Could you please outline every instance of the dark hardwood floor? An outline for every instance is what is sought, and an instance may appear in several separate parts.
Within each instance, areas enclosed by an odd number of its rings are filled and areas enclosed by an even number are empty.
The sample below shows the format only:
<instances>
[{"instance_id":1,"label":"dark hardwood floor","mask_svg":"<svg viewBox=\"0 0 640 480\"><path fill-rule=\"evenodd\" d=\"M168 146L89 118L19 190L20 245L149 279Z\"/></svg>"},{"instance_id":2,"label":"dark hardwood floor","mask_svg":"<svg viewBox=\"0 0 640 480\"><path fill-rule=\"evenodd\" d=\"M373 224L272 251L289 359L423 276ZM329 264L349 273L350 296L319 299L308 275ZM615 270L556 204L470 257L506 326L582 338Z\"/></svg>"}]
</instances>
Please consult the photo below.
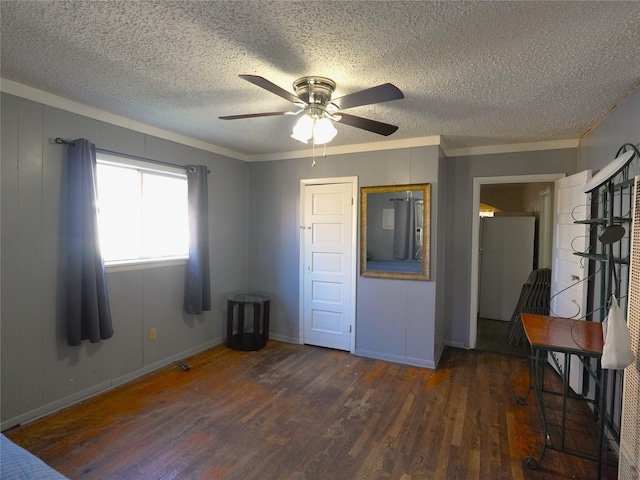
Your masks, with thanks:
<instances>
[{"instance_id":1,"label":"dark hardwood floor","mask_svg":"<svg viewBox=\"0 0 640 480\"><path fill-rule=\"evenodd\" d=\"M476 350L500 353L524 357L528 357L530 353L530 347L525 336L521 343L516 345L511 344L508 332L510 322L480 318L478 318L477 325L477 331Z\"/></svg>"},{"instance_id":2,"label":"dark hardwood floor","mask_svg":"<svg viewBox=\"0 0 640 480\"><path fill-rule=\"evenodd\" d=\"M294 480L337 479L596 479L596 463L548 450L538 471L525 468L522 458L539 453L542 440L541 423L533 394L523 406L516 404L515 397L526 392L529 380L526 359L500 354L447 348L436 371L357 357L343 352L271 341L259 352L237 352L219 346L185 360L192 368L185 372L172 365L118 388L30 424L3 433L71 479L289 479ZM615 468L608 466L605 479L616 479ZM592 441L592 435L585 429L583 442Z\"/></svg>"}]
</instances>

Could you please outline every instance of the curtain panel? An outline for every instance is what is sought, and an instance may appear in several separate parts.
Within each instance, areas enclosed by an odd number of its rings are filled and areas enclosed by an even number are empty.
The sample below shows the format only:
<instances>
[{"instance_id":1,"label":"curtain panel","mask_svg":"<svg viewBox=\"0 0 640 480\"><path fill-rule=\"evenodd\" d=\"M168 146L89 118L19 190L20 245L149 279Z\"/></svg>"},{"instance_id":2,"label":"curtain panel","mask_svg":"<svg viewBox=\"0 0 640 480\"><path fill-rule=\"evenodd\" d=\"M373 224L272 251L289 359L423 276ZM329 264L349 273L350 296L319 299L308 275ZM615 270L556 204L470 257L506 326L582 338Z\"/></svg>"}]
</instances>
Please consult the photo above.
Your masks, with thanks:
<instances>
[{"instance_id":1,"label":"curtain panel","mask_svg":"<svg viewBox=\"0 0 640 480\"><path fill-rule=\"evenodd\" d=\"M84 339L94 343L113 337L112 321L107 290L106 272L101 254L99 241L97 211L96 154L95 145L84 139L77 139L67 149L64 182L66 194L64 235L63 246L66 259L66 294L67 341L70 346L79 346Z\"/></svg>"},{"instance_id":2,"label":"curtain panel","mask_svg":"<svg viewBox=\"0 0 640 480\"><path fill-rule=\"evenodd\" d=\"M185 296L185 311L190 314L197 314L211 310L211 295L209 257L209 233L208 210L208 170L206 166L186 165L188 188L189 245L189 257L187 267L186 289Z\"/></svg>"},{"instance_id":3,"label":"curtain panel","mask_svg":"<svg viewBox=\"0 0 640 480\"><path fill-rule=\"evenodd\" d=\"M394 199L394 215L395 221L393 251L393 258L397 260L414 260L416 256L416 212L415 201L412 199Z\"/></svg>"}]
</instances>

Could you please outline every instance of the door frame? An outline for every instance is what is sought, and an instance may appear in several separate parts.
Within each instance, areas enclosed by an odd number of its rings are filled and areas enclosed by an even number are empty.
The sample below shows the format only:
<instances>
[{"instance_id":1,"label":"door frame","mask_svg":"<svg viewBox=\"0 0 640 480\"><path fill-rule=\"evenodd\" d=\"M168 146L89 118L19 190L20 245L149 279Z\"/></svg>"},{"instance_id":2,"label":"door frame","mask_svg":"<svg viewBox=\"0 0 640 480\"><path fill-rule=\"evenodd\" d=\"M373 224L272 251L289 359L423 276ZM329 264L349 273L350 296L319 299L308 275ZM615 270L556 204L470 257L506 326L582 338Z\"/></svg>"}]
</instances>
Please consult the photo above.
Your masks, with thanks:
<instances>
[{"instance_id":1,"label":"door frame","mask_svg":"<svg viewBox=\"0 0 640 480\"><path fill-rule=\"evenodd\" d=\"M480 206L480 190L482 185L491 184L555 182L558 179L566 177L566 173L553 173L547 174L481 177L474 177L473 182L472 205L472 239L470 269L469 322L469 349L476 349L477 333L477 322L479 299L479 268L480 228L480 217L478 214Z\"/></svg>"},{"instance_id":2,"label":"door frame","mask_svg":"<svg viewBox=\"0 0 640 480\"><path fill-rule=\"evenodd\" d=\"M349 313L350 324L352 327L350 334L350 353L355 353L356 323L356 293L357 267L358 256L357 247L359 243L359 233L357 227L359 218L358 183L358 176L349 176L345 177L334 177L311 179L301 179L300 184L299 227L301 231L304 227L305 203L305 191L306 186L336 184L350 184L352 187L352 261L350 266L351 270L351 290L349 294L351 298L351 310ZM305 273L304 268L305 248L304 237L301 233L299 240L299 331L299 343L304 345L304 283Z\"/></svg>"},{"instance_id":3,"label":"door frame","mask_svg":"<svg viewBox=\"0 0 640 480\"><path fill-rule=\"evenodd\" d=\"M554 214L555 190L550 187L540 193L540 225L538 239L539 250L538 251L538 263L540 266L540 259L544 260L541 268L552 268L553 252L553 224ZM550 244L542 241L545 237L551 240ZM546 258L542 259L543 255L549 256L547 263Z\"/></svg>"}]
</instances>

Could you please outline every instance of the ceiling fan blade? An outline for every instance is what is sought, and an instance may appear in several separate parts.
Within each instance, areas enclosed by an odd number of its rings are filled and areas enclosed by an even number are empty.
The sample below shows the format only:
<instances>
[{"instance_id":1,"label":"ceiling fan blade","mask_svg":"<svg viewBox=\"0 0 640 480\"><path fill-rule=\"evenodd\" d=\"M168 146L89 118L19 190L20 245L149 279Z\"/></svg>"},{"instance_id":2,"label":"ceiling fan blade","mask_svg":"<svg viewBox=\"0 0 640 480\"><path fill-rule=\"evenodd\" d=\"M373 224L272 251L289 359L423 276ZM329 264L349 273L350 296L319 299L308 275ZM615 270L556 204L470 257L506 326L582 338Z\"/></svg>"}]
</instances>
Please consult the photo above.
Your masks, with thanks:
<instances>
[{"instance_id":1,"label":"ceiling fan blade","mask_svg":"<svg viewBox=\"0 0 640 480\"><path fill-rule=\"evenodd\" d=\"M341 119L335 121L338 122L386 136L390 135L398 130L398 126L392 125L361 117L346 114L339 112L336 116L341 116Z\"/></svg>"},{"instance_id":2,"label":"ceiling fan blade","mask_svg":"<svg viewBox=\"0 0 640 480\"><path fill-rule=\"evenodd\" d=\"M383 84L330 100L334 104L341 110L359 106L385 102L404 98L404 95L401 90L391 83Z\"/></svg>"},{"instance_id":3,"label":"ceiling fan blade","mask_svg":"<svg viewBox=\"0 0 640 480\"><path fill-rule=\"evenodd\" d=\"M225 120L230 120L250 118L263 117L285 115L294 115L299 112L283 111L281 112L268 112L248 114L232 115L226 116L222 116L217 118Z\"/></svg>"},{"instance_id":4,"label":"ceiling fan blade","mask_svg":"<svg viewBox=\"0 0 640 480\"><path fill-rule=\"evenodd\" d=\"M269 91L293 103L300 103L305 104L302 100L290 92L285 90L266 79L260 76L254 75L239 75L239 77L253 84Z\"/></svg>"}]
</instances>

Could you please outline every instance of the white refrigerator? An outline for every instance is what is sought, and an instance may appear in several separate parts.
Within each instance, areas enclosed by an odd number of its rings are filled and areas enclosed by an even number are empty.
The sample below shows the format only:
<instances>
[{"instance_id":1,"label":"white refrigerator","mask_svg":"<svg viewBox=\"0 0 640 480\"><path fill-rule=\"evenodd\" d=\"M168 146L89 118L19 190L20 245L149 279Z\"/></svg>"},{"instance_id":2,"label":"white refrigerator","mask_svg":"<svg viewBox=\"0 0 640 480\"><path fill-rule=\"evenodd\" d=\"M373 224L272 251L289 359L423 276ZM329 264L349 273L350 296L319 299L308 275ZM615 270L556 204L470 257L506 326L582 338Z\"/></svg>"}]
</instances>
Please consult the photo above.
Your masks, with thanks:
<instances>
[{"instance_id":1,"label":"white refrigerator","mask_svg":"<svg viewBox=\"0 0 640 480\"><path fill-rule=\"evenodd\" d=\"M479 289L479 314L480 318L509 321L518 302L523 286L533 269L535 225L535 218L531 216L497 216L481 218L480 282Z\"/></svg>"}]
</instances>

